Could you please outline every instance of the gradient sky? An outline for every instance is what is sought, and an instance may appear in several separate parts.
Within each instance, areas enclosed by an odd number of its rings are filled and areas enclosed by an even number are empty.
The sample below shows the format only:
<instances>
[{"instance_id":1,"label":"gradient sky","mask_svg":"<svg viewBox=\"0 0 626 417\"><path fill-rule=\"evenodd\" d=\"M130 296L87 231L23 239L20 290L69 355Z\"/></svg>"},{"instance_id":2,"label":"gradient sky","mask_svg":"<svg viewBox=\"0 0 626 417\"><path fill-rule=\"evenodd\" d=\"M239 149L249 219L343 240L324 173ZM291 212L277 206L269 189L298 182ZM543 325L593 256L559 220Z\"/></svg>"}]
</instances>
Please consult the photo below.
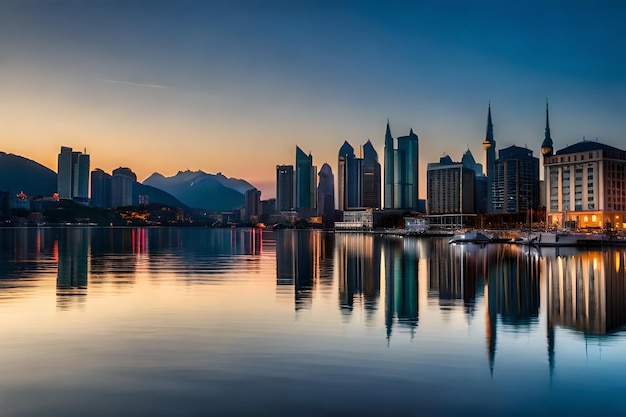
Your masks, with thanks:
<instances>
[{"instance_id":1,"label":"gradient sky","mask_svg":"<svg viewBox=\"0 0 626 417\"><path fill-rule=\"evenodd\" d=\"M89 151L93 167L110 171L119 166L130 166L142 180L156 171L168 176L186 168L246 179L263 191L262 198L274 197L275 165L295 163L295 145L312 154L318 168L328 161L336 176L337 152L345 139L357 149L370 138L382 159L386 118L390 119L393 137L407 134L411 126L420 138L420 196L425 196L425 167L446 153L457 161L469 146L478 162L485 163L481 143L485 136L487 105L491 101L497 149L512 145L527 146L538 156L545 125L545 99L550 99L551 128L556 150L589 137L626 149L626 1L562 1L558 2L488 1L222 1L149 0L141 1L87 0L0 0L0 150L34 159L56 171L56 158L61 145Z\"/></svg>"}]
</instances>

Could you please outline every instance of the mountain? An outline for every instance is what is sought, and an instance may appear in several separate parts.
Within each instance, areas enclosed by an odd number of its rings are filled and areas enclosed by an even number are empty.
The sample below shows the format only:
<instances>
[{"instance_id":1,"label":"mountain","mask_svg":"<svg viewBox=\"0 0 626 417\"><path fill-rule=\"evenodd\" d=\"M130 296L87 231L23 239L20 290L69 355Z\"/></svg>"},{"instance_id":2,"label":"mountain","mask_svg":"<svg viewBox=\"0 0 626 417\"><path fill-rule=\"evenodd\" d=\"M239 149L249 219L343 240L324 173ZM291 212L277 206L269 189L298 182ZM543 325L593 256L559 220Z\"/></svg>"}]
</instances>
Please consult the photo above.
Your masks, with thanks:
<instances>
[{"instance_id":1,"label":"mountain","mask_svg":"<svg viewBox=\"0 0 626 417\"><path fill-rule=\"evenodd\" d=\"M178 171L176 176L166 177L159 173L154 173L142 183L165 191L177 198L189 207L200 208L211 211L229 211L235 208L243 206L245 202L245 192L254 187L244 180L229 178L219 173L215 175L205 173L201 171Z\"/></svg>"},{"instance_id":2,"label":"mountain","mask_svg":"<svg viewBox=\"0 0 626 417\"><path fill-rule=\"evenodd\" d=\"M21 190L29 196L50 196L57 191L57 174L48 168L34 161L17 155L0 152L0 190L4 190L12 193L19 193Z\"/></svg>"},{"instance_id":3,"label":"mountain","mask_svg":"<svg viewBox=\"0 0 626 417\"><path fill-rule=\"evenodd\" d=\"M134 181L132 186L133 200L135 203L139 201L139 195L147 195L150 203L158 203L172 207L181 208L186 208L187 206L170 194L160 189Z\"/></svg>"}]
</instances>

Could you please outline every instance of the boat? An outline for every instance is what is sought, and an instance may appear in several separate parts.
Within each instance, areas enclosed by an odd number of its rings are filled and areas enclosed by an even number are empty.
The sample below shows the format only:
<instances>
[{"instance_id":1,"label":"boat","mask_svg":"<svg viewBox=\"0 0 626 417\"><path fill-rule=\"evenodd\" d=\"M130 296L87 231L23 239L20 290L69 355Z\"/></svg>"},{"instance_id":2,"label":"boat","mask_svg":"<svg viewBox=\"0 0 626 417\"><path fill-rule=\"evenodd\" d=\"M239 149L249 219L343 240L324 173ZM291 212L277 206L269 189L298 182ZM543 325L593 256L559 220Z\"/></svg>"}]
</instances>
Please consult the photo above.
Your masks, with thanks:
<instances>
[{"instance_id":1,"label":"boat","mask_svg":"<svg viewBox=\"0 0 626 417\"><path fill-rule=\"evenodd\" d=\"M543 247L555 247L580 246L601 245L606 241L607 245L609 243L602 234L561 231L557 231L555 232L540 232L530 234L527 239L533 242L532 244Z\"/></svg>"},{"instance_id":2,"label":"boat","mask_svg":"<svg viewBox=\"0 0 626 417\"><path fill-rule=\"evenodd\" d=\"M490 242L490 238L482 232L474 230L459 232L453 235L449 242L450 244L455 243L474 243L485 244Z\"/></svg>"}]
</instances>

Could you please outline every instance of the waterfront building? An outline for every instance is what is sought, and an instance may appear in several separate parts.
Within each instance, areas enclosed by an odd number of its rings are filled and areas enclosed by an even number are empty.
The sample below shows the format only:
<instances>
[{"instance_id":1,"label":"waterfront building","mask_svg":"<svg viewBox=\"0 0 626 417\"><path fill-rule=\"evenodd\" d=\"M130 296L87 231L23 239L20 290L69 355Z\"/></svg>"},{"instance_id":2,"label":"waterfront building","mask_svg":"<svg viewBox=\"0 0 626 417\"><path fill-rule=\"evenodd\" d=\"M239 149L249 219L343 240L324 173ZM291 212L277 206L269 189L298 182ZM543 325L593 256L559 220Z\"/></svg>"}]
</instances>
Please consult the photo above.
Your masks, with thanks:
<instances>
[{"instance_id":1,"label":"waterfront building","mask_svg":"<svg viewBox=\"0 0 626 417\"><path fill-rule=\"evenodd\" d=\"M297 211L305 214L309 214L316 209L316 190L317 168L313 164L313 159L311 154L307 155L296 145L295 189L295 207Z\"/></svg>"},{"instance_id":2,"label":"waterfront building","mask_svg":"<svg viewBox=\"0 0 626 417\"><path fill-rule=\"evenodd\" d=\"M90 156L85 152L74 151L69 147L62 146L58 158L57 191L61 199L71 199L83 203L88 203L89 191L89 180Z\"/></svg>"},{"instance_id":3,"label":"waterfront building","mask_svg":"<svg viewBox=\"0 0 626 417\"><path fill-rule=\"evenodd\" d=\"M391 134L388 121L385 139L385 196L384 207L388 209L418 210L418 196L419 144L418 136L411 129L408 136L402 136L397 138L397 149L394 149L394 140Z\"/></svg>"},{"instance_id":4,"label":"waterfront building","mask_svg":"<svg viewBox=\"0 0 626 417\"><path fill-rule=\"evenodd\" d=\"M353 209L347 210L342 213L342 221L335 222L335 228L338 230L372 230L374 226L374 219L373 210L370 208L363 208L361 209Z\"/></svg>"},{"instance_id":5,"label":"waterfront building","mask_svg":"<svg viewBox=\"0 0 626 417\"><path fill-rule=\"evenodd\" d=\"M255 217L257 222L261 213L261 202L260 198L261 196L261 192L255 188L246 191L245 196L245 206L244 221L247 222L251 220Z\"/></svg>"},{"instance_id":6,"label":"waterfront building","mask_svg":"<svg viewBox=\"0 0 626 417\"><path fill-rule=\"evenodd\" d=\"M293 165L277 165L276 170L276 211L289 211L294 210L294 169Z\"/></svg>"},{"instance_id":7,"label":"waterfront building","mask_svg":"<svg viewBox=\"0 0 626 417\"><path fill-rule=\"evenodd\" d=\"M461 161L464 167L473 170L475 174L474 188L475 212L478 213L486 213L488 205L487 200L488 196L487 192L488 190L487 177L483 174L483 165L476 162L469 148L464 154Z\"/></svg>"},{"instance_id":8,"label":"waterfront building","mask_svg":"<svg viewBox=\"0 0 626 417\"><path fill-rule=\"evenodd\" d=\"M499 151L499 157L496 161L493 179L493 213L518 213L537 208L539 204L539 159L533 156L533 152L527 148L512 146Z\"/></svg>"},{"instance_id":9,"label":"waterfront building","mask_svg":"<svg viewBox=\"0 0 626 417\"><path fill-rule=\"evenodd\" d=\"M91 172L91 204L97 207L110 208L112 203L112 196L111 192L112 182L112 176L98 168Z\"/></svg>"},{"instance_id":10,"label":"waterfront building","mask_svg":"<svg viewBox=\"0 0 626 417\"><path fill-rule=\"evenodd\" d=\"M380 193L381 185L381 169L377 153L369 139L363 146L363 156L357 158L354 153L354 149L346 140L340 149L338 161L338 204L339 210L343 211L352 208L369 208L380 209L381 205L381 197Z\"/></svg>"},{"instance_id":11,"label":"waterfront building","mask_svg":"<svg viewBox=\"0 0 626 417\"><path fill-rule=\"evenodd\" d=\"M369 139L363 146L363 157L361 165L361 178L360 183L361 187L360 192L360 206L368 208L381 209L381 167L378 161L378 155Z\"/></svg>"},{"instance_id":12,"label":"waterfront building","mask_svg":"<svg viewBox=\"0 0 626 417\"><path fill-rule=\"evenodd\" d=\"M493 126L490 105L489 103L488 112L486 133L486 137L483 143L483 148L485 152L487 192L487 212L493 212L493 179L495 174L496 144L494 137Z\"/></svg>"},{"instance_id":13,"label":"waterfront building","mask_svg":"<svg viewBox=\"0 0 626 417\"><path fill-rule=\"evenodd\" d=\"M598 142L584 140L560 150L554 155L544 157L544 174L546 181L547 223L552 226L561 227L600 229L605 228L626 229L626 151Z\"/></svg>"},{"instance_id":14,"label":"waterfront building","mask_svg":"<svg viewBox=\"0 0 626 417\"><path fill-rule=\"evenodd\" d=\"M550 134L548 108L546 103L546 128L541 150L543 155L546 196L546 205L547 225L555 227L570 227L586 229L600 229L605 228L622 230L626 229L626 151L595 141L583 140L553 153L553 144Z\"/></svg>"},{"instance_id":15,"label":"waterfront building","mask_svg":"<svg viewBox=\"0 0 626 417\"><path fill-rule=\"evenodd\" d=\"M475 171L467 167L461 162L455 162L448 156L443 156L438 163L428 163L427 168L427 212L430 225L454 228L463 227L464 220L468 215L475 216Z\"/></svg>"},{"instance_id":16,"label":"waterfront building","mask_svg":"<svg viewBox=\"0 0 626 417\"><path fill-rule=\"evenodd\" d=\"M133 184L137 178L135 173L129 168L124 167L120 167L112 171L111 190L111 205L113 208L133 206Z\"/></svg>"},{"instance_id":17,"label":"waterfront building","mask_svg":"<svg viewBox=\"0 0 626 417\"><path fill-rule=\"evenodd\" d=\"M334 176L331 167L326 163L324 163L318 174L319 178L319 182L317 190L317 199L318 203L317 210L317 215L322 218L322 222L325 227L332 227L334 222L335 205L334 186Z\"/></svg>"},{"instance_id":18,"label":"waterfront building","mask_svg":"<svg viewBox=\"0 0 626 417\"><path fill-rule=\"evenodd\" d=\"M360 177L361 159L357 159L354 153L354 149L346 140L339 150L338 161L338 206L339 210L343 211L350 208L360 207Z\"/></svg>"}]
</instances>

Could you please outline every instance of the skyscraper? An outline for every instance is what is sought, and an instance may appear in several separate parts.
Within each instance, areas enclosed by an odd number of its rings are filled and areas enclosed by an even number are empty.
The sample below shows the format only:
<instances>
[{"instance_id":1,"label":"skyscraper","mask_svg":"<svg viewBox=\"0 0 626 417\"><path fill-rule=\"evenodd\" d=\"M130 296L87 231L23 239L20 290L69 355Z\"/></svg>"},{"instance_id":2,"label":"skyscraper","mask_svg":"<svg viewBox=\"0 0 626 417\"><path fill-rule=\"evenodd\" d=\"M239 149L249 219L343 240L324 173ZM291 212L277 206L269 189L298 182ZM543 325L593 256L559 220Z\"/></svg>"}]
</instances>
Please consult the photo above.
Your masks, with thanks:
<instances>
[{"instance_id":1,"label":"skyscraper","mask_svg":"<svg viewBox=\"0 0 626 417\"><path fill-rule=\"evenodd\" d=\"M276 170L276 209L279 211L287 211L294 210L295 207L294 202L294 169L293 165L277 165Z\"/></svg>"},{"instance_id":2,"label":"skyscraper","mask_svg":"<svg viewBox=\"0 0 626 417\"><path fill-rule=\"evenodd\" d=\"M512 146L499 151L499 157L495 162L495 168L493 178L493 212L502 213L517 213L536 208L539 202L539 161L529 149L516 146Z\"/></svg>"},{"instance_id":3,"label":"skyscraper","mask_svg":"<svg viewBox=\"0 0 626 417\"><path fill-rule=\"evenodd\" d=\"M419 166L418 157L418 138L411 128L409 135L397 138L398 148L395 153L394 166L394 208L410 210L417 210L418 206L418 170Z\"/></svg>"},{"instance_id":4,"label":"skyscraper","mask_svg":"<svg viewBox=\"0 0 626 417\"><path fill-rule=\"evenodd\" d=\"M318 200L317 215L322 217L322 220L325 227L332 227L334 220L334 212L335 208L334 197L334 176L331 167L326 163L324 163L318 174L319 178L319 183L317 191L318 195L317 200Z\"/></svg>"},{"instance_id":5,"label":"skyscraper","mask_svg":"<svg viewBox=\"0 0 626 417\"><path fill-rule=\"evenodd\" d=\"M384 209L394 209L394 140L390 133L389 119L387 122L385 137L384 154L384 162L385 166L384 171Z\"/></svg>"},{"instance_id":6,"label":"skyscraper","mask_svg":"<svg viewBox=\"0 0 626 417\"><path fill-rule=\"evenodd\" d=\"M338 206L339 210L344 211L349 208L359 206L359 192L358 163L354 153L354 149L346 140L339 150L338 161Z\"/></svg>"},{"instance_id":7,"label":"skyscraper","mask_svg":"<svg viewBox=\"0 0 626 417\"><path fill-rule=\"evenodd\" d=\"M111 175L98 168L91 172L91 205L98 207L109 208L111 207L112 199L111 191L112 179Z\"/></svg>"},{"instance_id":8,"label":"skyscraper","mask_svg":"<svg viewBox=\"0 0 626 417\"><path fill-rule=\"evenodd\" d=\"M253 216L259 217L261 213L261 202L260 204L261 191L257 190L255 187L246 191L245 196L245 217L244 221L247 222L251 220Z\"/></svg>"},{"instance_id":9,"label":"skyscraper","mask_svg":"<svg viewBox=\"0 0 626 417\"><path fill-rule=\"evenodd\" d=\"M112 199L112 208L132 206L133 204L133 184L137 178L136 176L130 168L122 167L113 170L111 189Z\"/></svg>"},{"instance_id":10,"label":"skyscraper","mask_svg":"<svg viewBox=\"0 0 626 417\"><path fill-rule=\"evenodd\" d=\"M429 215L463 215L475 213L475 171L467 167L461 162L453 162L450 156L441 157L439 163L429 163L427 166L427 211ZM462 224L463 219L459 217L459 219L454 219L455 224Z\"/></svg>"},{"instance_id":11,"label":"skyscraper","mask_svg":"<svg viewBox=\"0 0 626 417\"><path fill-rule=\"evenodd\" d=\"M487 188L487 212L493 212L493 179L495 167L496 153L496 144L494 137L490 105L489 103L486 133L486 137L482 144L486 154L486 166Z\"/></svg>"},{"instance_id":12,"label":"skyscraper","mask_svg":"<svg viewBox=\"0 0 626 417\"><path fill-rule=\"evenodd\" d=\"M75 152L69 147L62 146L58 158L58 172L57 181L59 198L68 199L73 199L80 202L87 203L89 195L89 180L90 158L87 153Z\"/></svg>"},{"instance_id":13,"label":"skyscraper","mask_svg":"<svg viewBox=\"0 0 626 417\"><path fill-rule=\"evenodd\" d=\"M380 209L381 205L381 169L380 164L378 161L378 155L373 146L370 140L368 140L363 147L363 159L361 165L361 179L360 184L361 188L360 193L360 206L370 208Z\"/></svg>"},{"instance_id":14,"label":"skyscraper","mask_svg":"<svg viewBox=\"0 0 626 417\"><path fill-rule=\"evenodd\" d=\"M307 155L296 145L296 173L295 171L296 210L304 212L310 212L316 208L316 187L317 171L316 166L313 165L313 159L311 154Z\"/></svg>"}]
</instances>

